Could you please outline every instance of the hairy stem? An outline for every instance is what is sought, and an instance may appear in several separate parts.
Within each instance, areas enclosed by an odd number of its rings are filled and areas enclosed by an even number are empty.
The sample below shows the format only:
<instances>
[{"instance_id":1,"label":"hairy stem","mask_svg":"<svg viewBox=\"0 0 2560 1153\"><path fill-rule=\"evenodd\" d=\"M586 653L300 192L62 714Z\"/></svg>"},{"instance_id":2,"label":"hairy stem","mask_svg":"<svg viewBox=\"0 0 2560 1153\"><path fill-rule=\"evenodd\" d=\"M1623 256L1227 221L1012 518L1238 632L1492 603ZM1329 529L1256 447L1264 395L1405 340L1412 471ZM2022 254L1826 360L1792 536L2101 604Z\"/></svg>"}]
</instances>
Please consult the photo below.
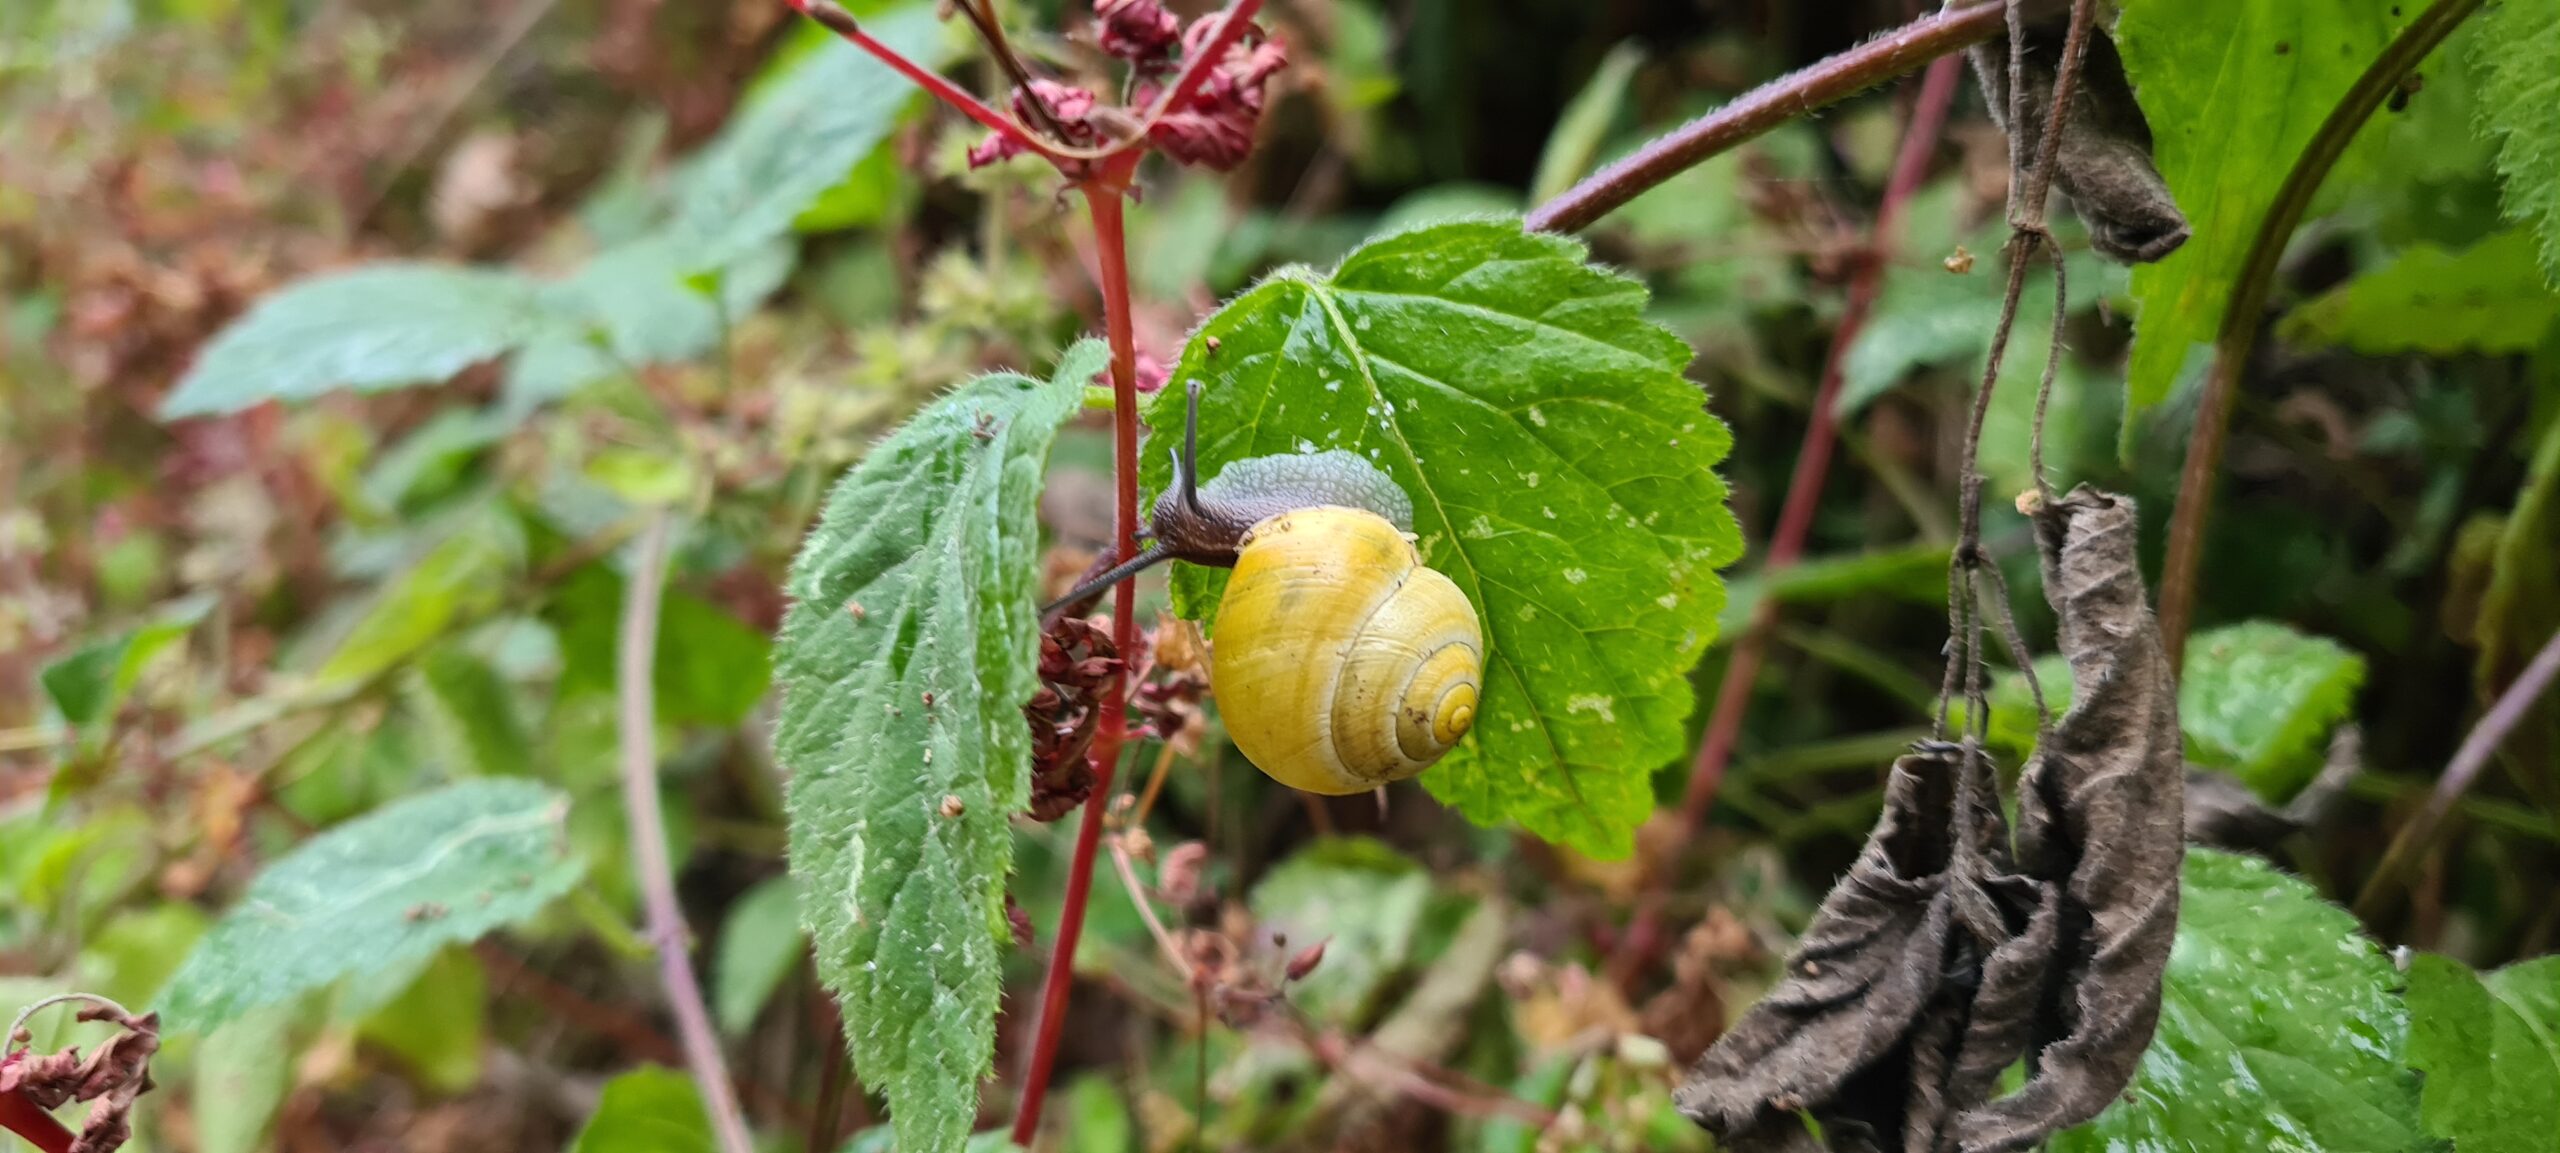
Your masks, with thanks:
<instances>
[{"instance_id":1,"label":"hairy stem","mask_svg":"<svg viewBox=\"0 0 2560 1153\"><path fill-rule=\"evenodd\" d=\"M2253 349L2280 257L2320 186L2363 125L2410 73L2481 4L2483 0L2437 0L2383 50L2319 127L2288 174L2251 243L2219 329L2182 471L2169 530L2158 617L2171 669L2182 668L2183 646L2193 624L2201 559L2238 385Z\"/></svg>"},{"instance_id":2,"label":"hairy stem","mask_svg":"<svg viewBox=\"0 0 2560 1153\"><path fill-rule=\"evenodd\" d=\"M1013 1131L1014 1143L1028 1147L1036 1135L1063 1028L1073 966L1092 883L1092 873L1112 791L1114 772L1127 729L1125 672L1104 689L1090 759L1096 781L1082 813L1054 944L1043 988L1035 1038ZM1137 402L1134 339L1122 193L1134 171L1137 153L1107 161L1097 179L1081 186L1095 231L1107 338L1111 351L1114 439L1115 539L1121 556L1135 556L1138 519ZM1137 648L1135 585L1125 580L1114 589L1113 640L1125 661Z\"/></svg>"},{"instance_id":3,"label":"hairy stem","mask_svg":"<svg viewBox=\"0 0 2560 1153\"><path fill-rule=\"evenodd\" d=\"M1883 273L1895 249L1904 208L1925 175L1959 85L1962 60L1948 54L1933 61L1925 75L1895 165L1879 203L1872 238L1858 266L1826 362L1784 502L1762 569L1764 576L1784 571L1801 557L1838 435L1836 403L1846 357L1879 297ZM1764 595L1735 645L1683 798L1674 843L1689 844L1710 811L1733 753L1752 687L1767 650L1777 617L1777 597ZM1613 959L1612 974L1624 988L1641 974L1661 945L1660 917L1663 903L1656 893L1641 905L1624 944Z\"/></svg>"},{"instance_id":4,"label":"hairy stem","mask_svg":"<svg viewBox=\"0 0 2560 1153\"><path fill-rule=\"evenodd\" d=\"M2555 631L2527 666L2474 725L2439 778L2423 809L2396 834L2376 869L2358 895L2354 911L2361 917L2372 918L2418 851L2429 845L2447 813L2460 801L2491 759L2492 754L2560 675L2560 631Z\"/></svg>"},{"instance_id":5,"label":"hairy stem","mask_svg":"<svg viewBox=\"0 0 2560 1153\"><path fill-rule=\"evenodd\" d=\"M659 955L661 981L670 1003L688 1066L724 1153L754 1152L691 962L689 934L675 892L659 795L653 688L654 659L674 514L661 510L643 527L622 614L617 659L621 780L637 878L643 889L648 934Z\"/></svg>"},{"instance_id":6,"label":"hairy stem","mask_svg":"<svg viewBox=\"0 0 2560 1153\"><path fill-rule=\"evenodd\" d=\"M1525 225L1533 231L1573 232L1579 230L1689 168L1793 120L1998 35L2005 24L2002 0L1987 0L1970 6L1936 13L1765 84L1655 140L1529 212Z\"/></svg>"}]
</instances>

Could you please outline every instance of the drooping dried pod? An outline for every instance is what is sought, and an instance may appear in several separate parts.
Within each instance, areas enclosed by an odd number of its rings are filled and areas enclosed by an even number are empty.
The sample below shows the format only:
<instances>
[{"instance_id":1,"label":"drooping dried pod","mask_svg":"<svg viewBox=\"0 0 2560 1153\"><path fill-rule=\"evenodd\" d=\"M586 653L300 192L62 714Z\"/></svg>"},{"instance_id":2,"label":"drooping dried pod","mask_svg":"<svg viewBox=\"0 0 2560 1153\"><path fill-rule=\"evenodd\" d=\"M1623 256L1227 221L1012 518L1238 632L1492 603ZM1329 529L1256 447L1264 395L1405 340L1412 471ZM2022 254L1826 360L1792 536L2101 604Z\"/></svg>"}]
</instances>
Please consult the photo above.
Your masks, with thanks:
<instances>
[{"instance_id":1,"label":"drooping dried pod","mask_svg":"<svg viewBox=\"0 0 2560 1153\"><path fill-rule=\"evenodd\" d=\"M2087 226L2093 248L2121 263L2150 263L2179 249L2189 235L2189 225L2153 161L2153 134L2136 100L2111 35L2102 27L2092 27L2063 124L2052 178ZM2024 124L2011 124L2010 41L2006 35L1967 51L1994 120L2013 137L2022 157L2037 157L2067 39L2069 5L2029 23L2019 82L2024 96Z\"/></svg>"},{"instance_id":2,"label":"drooping dried pod","mask_svg":"<svg viewBox=\"0 0 2560 1153\"><path fill-rule=\"evenodd\" d=\"M2183 754L2174 682L2136 563L2137 520L2132 500L2083 488L2034 510L2047 598L2059 617L2059 647L2072 669L2075 702L2044 737L2020 779L2017 846L2020 871L2060 890L2061 914L2045 1001L2036 1026L2029 1079L2020 1091L1964 1115L1956 1125L1962 1153L2009 1153L2036 1145L2051 1133L2094 1117L2124 1090L2152 1037L2161 1007L2162 977L2174 940L2183 847Z\"/></svg>"}]
</instances>

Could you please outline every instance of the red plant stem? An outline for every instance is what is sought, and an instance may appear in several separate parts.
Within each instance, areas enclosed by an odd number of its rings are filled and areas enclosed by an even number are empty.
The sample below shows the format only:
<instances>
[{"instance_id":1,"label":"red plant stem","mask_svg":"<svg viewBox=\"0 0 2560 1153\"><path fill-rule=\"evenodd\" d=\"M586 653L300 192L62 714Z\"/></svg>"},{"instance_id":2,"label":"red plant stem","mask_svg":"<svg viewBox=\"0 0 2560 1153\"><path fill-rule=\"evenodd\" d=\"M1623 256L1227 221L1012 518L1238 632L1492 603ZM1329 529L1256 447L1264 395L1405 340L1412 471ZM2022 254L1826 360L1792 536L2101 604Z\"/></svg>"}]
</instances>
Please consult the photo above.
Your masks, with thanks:
<instances>
[{"instance_id":1,"label":"red plant stem","mask_svg":"<svg viewBox=\"0 0 2560 1153\"><path fill-rule=\"evenodd\" d=\"M0 1128L18 1135L44 1153L69 1153L75 1140L73 1132L19 1091L13 1090L0 1096Z\"/></svg>"},{"instance_id":2,"label":"red plant stem","mask_svg":"<svg viewBox=\"0 0 2560 1153\"><path fill-rule=\"evenodd\" d=\"M2394 836L2377 868L2355 900L2355 913L2368 918L2379 912L2378 904L2407 866L2408 858L2431 841L2435 830L2488 764L2492 754L2560 675L2560 631L2555 631L2527 666L2474 725L2439 778L2424 808Z\"/></svg>"},{"instance_id":3,"label":"red plant stem","mask_svg":"<svg viewBox=\"0 0 2560 1153\"><path fill-rule=\"evenodd\" d=\"M1033 1049L1012 1134L1013 1143L1028 1148L1037 1134L1073 981L1073 964L1084 921L1100 839L1105 826L1115 770L1126 732L1124 671L1103 694L1090 760L1096 780L1083 810L1043 992ZM1138 444L1135 350L1124 222L1123 192L1135 170L1138 152L1106 161L1096 180L1081 185L1094 227L1112 375L1114 439L1115 535L1120 556L1136 556ZM1137 650L1135 583L1122 580L1114 590L1113 640L1124 659Z\"/></svg>"},{"instance_id":4,"label":"red plant stem","mask_svg":"<svg viewBox=\"0 0 2560 1153\"><path fill-rule=\"evenodd\" d=\"M1925 176L1958 86L1963 61L1955 55L1942 55L1929 65L1877 213L1872 238L1857 268L1829 351L1788 489L1761 571L1764 582L1793 565L1801 557L1837 440L1836 402L1847 354L1871 314L1896 245L1905 205ZM1689 844L1709 814L1734 750L1756 676L1764 660L1777 616L1777 600L1764 591L1742 635L1737 639L1684 794L1673 844ZM1612 961L1611 974L1623 988L1641 974L1661 945L1661 900L1655 894L1644 901Z\"/></svg>"},{"instance_id":5,"label":"red plant stem","mask_svg":"<svg viewBox=\"0 0 2560 1153\"><path fill-rule=\"evenodd\" d=\"M1973 6L1936 13L1755 88L1719 108L1655 140L1532 210L1525 224L1532 231L1572 232L1580 230L1646 191L1710 157L1845 98L2001 34L2005 26L2003 0L1986 0Z\"/></svg>"},{"instance_id":6,"label":"red plant stem","mask_svg":"<svg viewBox=\"0 0 2560 1153\"><path fill-rule=\"evenodd\" d=\"M2280 257L2323 181L2368 119L2441 42L2482 4L2482 0L2437 0L2388 44L2319 127L2287 175L2253 239L2223 315L2182 469L2170 525L2157 616L2170 668L2182 668L2183 649L2194 620L2201 557L2240 379L2253 349Z\"/></svg>"},{"instance_id":7,"label":"red plant stem","mask_svg":"<svg viewBox=\"0 0 2560 1153\"><path fill-rule=\"evenodd\" d=\"M1058 147L979 101L974 95L870 36L850 13L830 0L785 0L793 8L883 62L938 99L1027 150L1057 162Z\"/></svg>"},{"instance_id":8,"label":"red plant stem","mask_svg":"<svg viewBox=\"0 0 2560 1153\"><path fill-rule=\"evenodd\" d=\"M621 783L632 844L633 866L644 897L648 936L659 955L661 981L669 1001L686 1060L724 1153L753 1153L753 1147L690 958L690 936L675 892L658 786L653 683L654 658L670 544L672 513L662 510L652 514L641 534L622 613L617 662Z\"/></svg>"}]
</instances>

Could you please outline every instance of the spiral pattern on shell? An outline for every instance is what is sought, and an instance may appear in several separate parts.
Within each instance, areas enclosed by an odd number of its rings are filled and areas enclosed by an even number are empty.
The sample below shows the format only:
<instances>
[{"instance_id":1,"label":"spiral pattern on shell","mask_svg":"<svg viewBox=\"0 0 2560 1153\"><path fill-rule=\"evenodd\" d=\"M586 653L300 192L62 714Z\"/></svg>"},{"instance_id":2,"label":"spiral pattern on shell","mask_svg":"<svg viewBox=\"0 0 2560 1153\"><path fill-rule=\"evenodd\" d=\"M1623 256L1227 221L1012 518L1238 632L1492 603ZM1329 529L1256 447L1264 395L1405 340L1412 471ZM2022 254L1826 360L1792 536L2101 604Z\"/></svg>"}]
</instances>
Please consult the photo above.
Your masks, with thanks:
<instances>
[{"instance_id":1,"label":"spiral pattern on shell","mask_svg":"<svg viewBox=\"0 0 2560 1153\"><path fill-rule=\"evenodd\" d=\"M1404 532L1373 511L1318 505L1280 513L1256 523L1248 534L1219 610L1212 643L1211 679L1230 737L1250 761L1278 781L1307 792L1350 795L1418 774L1452 748L1472 726L1481 690L1483 631L1471 603L1449 577L1425 566Z\"/></svg>"}]
</instances>

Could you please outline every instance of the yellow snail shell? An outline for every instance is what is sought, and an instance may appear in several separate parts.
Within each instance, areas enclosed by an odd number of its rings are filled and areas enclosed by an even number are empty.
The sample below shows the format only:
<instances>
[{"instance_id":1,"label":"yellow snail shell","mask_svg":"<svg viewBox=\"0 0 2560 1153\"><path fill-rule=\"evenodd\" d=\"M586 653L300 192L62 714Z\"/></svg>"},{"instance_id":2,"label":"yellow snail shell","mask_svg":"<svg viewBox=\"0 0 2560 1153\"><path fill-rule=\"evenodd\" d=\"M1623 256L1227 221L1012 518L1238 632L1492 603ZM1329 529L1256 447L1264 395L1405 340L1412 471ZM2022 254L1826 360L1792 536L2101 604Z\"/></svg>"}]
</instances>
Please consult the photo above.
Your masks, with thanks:
<instances>
[{"instance_id":1,"label":"yellow snail shell","mask_svg":"<svg viewBox=\"0 0 2560 1153\"><path fill-rule=\"evenodd\" d=\"M1258 521L1248 530L1217 614L1211 654L1211 680L1230 738L1251 762L1284 785L1321 795L1351 795L1417 775L1467 734L1477 711L1484 644L1478 617L1465 595L1446 575L1425 566L1404 533L1377 512L1321 504L1282 512Z\"/></svg>"}]
</instances>

